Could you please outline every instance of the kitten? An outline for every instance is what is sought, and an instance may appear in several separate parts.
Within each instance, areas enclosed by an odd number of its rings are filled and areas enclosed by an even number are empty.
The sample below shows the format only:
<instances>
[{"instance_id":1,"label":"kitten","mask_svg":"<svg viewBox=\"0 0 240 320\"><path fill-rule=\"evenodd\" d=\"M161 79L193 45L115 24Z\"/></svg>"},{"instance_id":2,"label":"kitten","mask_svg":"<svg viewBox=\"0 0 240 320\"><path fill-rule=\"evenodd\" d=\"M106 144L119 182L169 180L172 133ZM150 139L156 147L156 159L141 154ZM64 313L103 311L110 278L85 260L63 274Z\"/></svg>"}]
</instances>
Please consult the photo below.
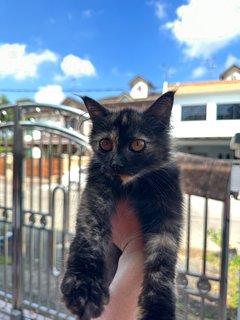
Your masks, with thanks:
<instances>
[{"instance_id":1,"label":"kitten","mask_svg":"<svg viewBox=\"0 0 240 320\"><path fill-rule=\"evenodd\" d=\"M93 124L90 140L93 151L93 155L89 167L87 184L81 200L76 223L76 234L71 244L66 271L61 286L63 297L67 307L82 320L87 320L99 316L102 312L109 299L107 275L107 258L109 245L111 241L111 219L120 200L130 203L138 217L141 225L144 242L144 252L145 258L142 291L138 301L140 312L138 320L175 320L175 292L174 288L175 268L180 238L182 219L182 198L179 179L179 170L171 157L169 127L171 111L173 103L174 92L167 92L143 112L128 108L116 111L110 110L88 97L82 97L87 108Z\"/></svg>"}]
</instances>

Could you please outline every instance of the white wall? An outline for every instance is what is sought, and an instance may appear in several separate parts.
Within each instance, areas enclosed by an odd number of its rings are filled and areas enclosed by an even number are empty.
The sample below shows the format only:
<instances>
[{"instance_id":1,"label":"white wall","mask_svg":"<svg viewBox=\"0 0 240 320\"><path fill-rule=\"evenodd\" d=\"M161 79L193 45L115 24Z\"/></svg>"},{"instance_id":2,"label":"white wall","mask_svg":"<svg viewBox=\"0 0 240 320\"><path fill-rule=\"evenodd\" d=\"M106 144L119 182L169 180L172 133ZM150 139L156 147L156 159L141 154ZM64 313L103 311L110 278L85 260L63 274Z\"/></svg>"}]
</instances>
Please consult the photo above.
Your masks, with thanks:
<instances>
[{"instance_id":1,"label":"white wall","mask_svg":"<svg viewBox=\"0 0 240 320\"><path fill-rule=\"evenodd\" d=\"M234 80L232 79L236 80L240 80L240 73L238 72L233 72L231 75L227 76L224 80Z\"/></svg>"},{"instance_id":2,"label":"white wall","mask_svg":"<svg viewBox=\"0 0 240 320\"><path fill-rule=\"evenodd\" d=\"M240 132L240 120L217 120L217 104L228 103L240 103L240 92L236 92L226 93L222 92L222 93L209 94L181 95L176 95L172 115L172 123L173 129L172 133L174 137L179 138L215 138L232 137L235 133ZM207 116L206 121L181 121L181 110L182 106L190 106L193 105L207 105Z\"/></svg>"},{"instance_id":3,"label":"white wall","mask_svg":"<svg viewBox=\"0 0 240 320\"><path fill-rule=\"evenodd\" d=\"M144 99L148 97L149 91L148 85L144 82L143 81L139 81L133 86L130 92L130 96L134 99ZM140 91L139 89L140 87Z\"/></svg>"}]
</instances>

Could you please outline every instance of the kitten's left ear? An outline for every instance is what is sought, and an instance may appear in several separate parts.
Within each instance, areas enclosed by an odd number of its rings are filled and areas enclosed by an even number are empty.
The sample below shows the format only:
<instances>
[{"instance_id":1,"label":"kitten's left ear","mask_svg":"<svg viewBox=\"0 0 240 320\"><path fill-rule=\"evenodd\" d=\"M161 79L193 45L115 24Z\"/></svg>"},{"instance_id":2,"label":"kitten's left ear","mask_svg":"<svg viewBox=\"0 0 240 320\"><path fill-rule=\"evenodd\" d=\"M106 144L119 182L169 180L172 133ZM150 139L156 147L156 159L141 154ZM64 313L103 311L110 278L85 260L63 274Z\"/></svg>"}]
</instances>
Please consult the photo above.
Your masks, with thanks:
<instances>
[{"instance_id":1,"label":"kitten's left ear","mask_svg":"<svg viewBox=\"0 0 240 320\"><path fill-rule=\"evenodd\" d=\"M152 116L157 117L162 120L164 120L165 123L168 123L170 118L171 113L173 104L175 91L169 91L159 97L148 109L144 112L146 116Z\"/></svg>"},{"instance_id":2,"label":"kitten's left ear","mask_svg":"<svg viewBox=\"0 0 240 320\"><path fill-rule=\"evenodd\" d=\"M89 97L85 96L81 97L84 102L85 105L89 113L91 120L94 121L101 118L106 116L109 114L108 110L103 107L103 106L93 99Z\"/></svg>"}]
</instances>

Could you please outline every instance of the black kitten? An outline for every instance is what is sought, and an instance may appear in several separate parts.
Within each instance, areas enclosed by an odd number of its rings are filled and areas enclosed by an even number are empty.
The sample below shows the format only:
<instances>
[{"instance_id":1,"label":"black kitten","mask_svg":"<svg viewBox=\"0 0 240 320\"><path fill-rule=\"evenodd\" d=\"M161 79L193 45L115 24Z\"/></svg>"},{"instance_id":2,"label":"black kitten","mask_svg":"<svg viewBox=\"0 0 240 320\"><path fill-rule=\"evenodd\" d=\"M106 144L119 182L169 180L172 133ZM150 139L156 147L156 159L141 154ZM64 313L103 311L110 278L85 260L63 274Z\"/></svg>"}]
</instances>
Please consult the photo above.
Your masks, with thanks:
<instances>
[{"instance_id":1,"label":"black kitten","mask_svg":"<svg viewBox=\"0 0 240 320\"><path fill-rule=\"evenodd\" d=\"M114 214L119 201L126 201L134 210L141 224L145 251L144 278L138 304L140 312L138 320L169 320L175 319L175 297L174 288L175 268L180 238L182 219L182 213L181 209L182 199L179 180L179 171L171 156L170 149L169 126L171 111L173 103L174 92L168 92L163 95L144 112L126 108L113 112L88 97L83 98L90 115L93 125L90 141L93 151L93 156L90 163L86 188L82 197L76 223L76 234L71 244L67 265L67 269L62 282L61 288L66 306L82 320L87 320L99 316L102 312L109 299L107 275L107 258L109 246L111 242L111 218Z\"/></svg>"}]
</instances>

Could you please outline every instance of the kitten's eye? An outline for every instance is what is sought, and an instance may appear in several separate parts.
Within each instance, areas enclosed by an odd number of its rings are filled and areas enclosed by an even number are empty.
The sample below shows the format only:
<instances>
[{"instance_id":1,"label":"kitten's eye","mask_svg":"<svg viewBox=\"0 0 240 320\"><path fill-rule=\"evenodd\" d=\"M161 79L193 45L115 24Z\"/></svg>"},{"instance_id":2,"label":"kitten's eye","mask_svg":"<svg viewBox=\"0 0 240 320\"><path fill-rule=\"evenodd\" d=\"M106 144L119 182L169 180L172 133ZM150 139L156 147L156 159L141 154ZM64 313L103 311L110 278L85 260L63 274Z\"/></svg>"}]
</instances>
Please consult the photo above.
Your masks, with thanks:
<instances>
[{"instance_id":1,"label":"kitten's eye","mask_svg":"<svg viewBox=\"0 0 240 320\"><path fill-rule=\"evenodd\" d=\"M106 138L101 140L100 139L99 145L102 150L108 152L112 150L113 148L113 144L111 140Z\"/></svg>"},{"instance_id":2,"label":"kitten's eye","mask_svg":"<svg viewBox=\"0 0 240 320\"><path fill-rule=\"evenodd\" d=\"M144 140L140 139L136 139L131 142L129 147L131 151L135 152L139 152L143 150L145 148L146 144Z\"/></svg>"}]
</instances>

